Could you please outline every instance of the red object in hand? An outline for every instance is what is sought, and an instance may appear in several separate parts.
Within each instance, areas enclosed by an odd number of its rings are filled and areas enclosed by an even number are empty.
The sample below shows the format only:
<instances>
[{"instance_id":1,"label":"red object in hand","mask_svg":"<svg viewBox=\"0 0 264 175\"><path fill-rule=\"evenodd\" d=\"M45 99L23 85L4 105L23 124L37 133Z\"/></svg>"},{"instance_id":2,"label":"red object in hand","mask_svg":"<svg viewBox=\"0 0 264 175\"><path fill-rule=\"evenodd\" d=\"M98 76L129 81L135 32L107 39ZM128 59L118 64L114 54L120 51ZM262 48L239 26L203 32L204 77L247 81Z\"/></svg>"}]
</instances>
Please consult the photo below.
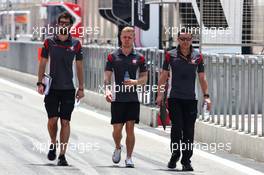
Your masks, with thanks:
<instances>
[{"instance_id":1,"label":"red object in hand","mask_svg":"<svg viewBox=\"0 0 264 175\"><path fill-rule=\"evenodd\" d=\"M166 124L167 126L171 124L170 121L169 113L167 110ZM158 113L158 117L157 120L158 126L162 126L161 118L160 117L160 113Z\"/></svg>"}]
</instances>

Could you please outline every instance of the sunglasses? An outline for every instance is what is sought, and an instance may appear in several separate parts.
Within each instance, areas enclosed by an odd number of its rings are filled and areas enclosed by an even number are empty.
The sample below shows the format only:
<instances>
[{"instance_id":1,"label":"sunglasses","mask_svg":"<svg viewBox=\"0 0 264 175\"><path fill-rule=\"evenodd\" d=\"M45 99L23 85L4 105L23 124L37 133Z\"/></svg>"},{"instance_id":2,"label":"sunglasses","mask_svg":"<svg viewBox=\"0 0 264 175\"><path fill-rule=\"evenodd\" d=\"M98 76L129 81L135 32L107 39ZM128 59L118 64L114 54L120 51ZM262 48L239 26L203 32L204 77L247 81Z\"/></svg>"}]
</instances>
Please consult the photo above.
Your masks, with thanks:
<instances>
[{"instance_id":1,"label":"sunglasses","mask_svg":"<svg viewBox=\"0 0 264 175\"><path fill-rule=\"evenodd\" d=\"M59 24L61 26L66 25L64 26L68 26L72 23L68 22L60 21Z\"/></svg>"},{"instance_id":2,"label":"sunglasses","mask_svg":"<svg viewBox=\"0 0 264 175\"><path fill-rule=\"evenodd\" d=\"M192 39L193 38L189 38L179 37L179 40L184 41L191 41Z\"/></svg>"}]
</instances>

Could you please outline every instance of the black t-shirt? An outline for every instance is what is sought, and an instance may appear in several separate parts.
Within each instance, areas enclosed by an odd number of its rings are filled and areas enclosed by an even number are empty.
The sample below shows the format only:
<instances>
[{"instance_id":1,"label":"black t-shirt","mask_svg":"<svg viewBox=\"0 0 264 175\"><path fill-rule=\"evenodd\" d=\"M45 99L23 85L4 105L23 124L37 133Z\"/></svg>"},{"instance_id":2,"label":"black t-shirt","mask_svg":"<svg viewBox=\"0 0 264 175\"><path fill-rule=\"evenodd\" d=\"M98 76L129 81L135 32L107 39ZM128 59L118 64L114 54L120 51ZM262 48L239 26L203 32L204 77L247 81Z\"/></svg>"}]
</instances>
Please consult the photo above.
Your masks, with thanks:
<instances>
[{"instance_id":1,"label":"black t-shirt","mask_svg":"<svg viewBox=\"0 0 264 175\"><path fill-rule=\"evenodd\" d=\"M123 54L121 47L110 54L108 56L105 68L105 71L112 71L113 73L113 81L111 86L112 90L113 100L115 102L138 102L138 100L137 87L135 86L132 88L126 88L123 83L126 72L128 72L130 80L131 79L138 79L139 73L148 71L147 70L147 66L146 65L144 56L138 53L134 50L127 56Z\"/></svg>"},{"instance_id":2,"label":"black t-shirt","mask_svg":"<svg viewBox=\"0 0 264 175\"><path fill-rule=\"evenodd\" d=\"M51 89L65 90L70 89L74 89L73 76L73 63L74 59L78 60L82 60L83 58L82 47L79 40L73 39L70 35L67 40L63 42L58 39L56 35L52 36L54 37L47 38L44 42L44 46L42 50L41 56L46 59L50 58L50 75L52 79Z\"/></svg>"},{"instance_id":3,"label":"black t-shirt","mask_svg":"<svg viewBox=\"0 0 264 175\"><path fill-rule=\"evenodd\" d=\"M169 83L168 90L168 98L190 99L197 99L196 96L195 89L196 72L200 73L205 71L204 70L204 64L202 56L199 52L193 49L192 49L191 53L188 57L187 55L187 60L183 58L183 56L180 52L179 47L168 52L166 52L166 56L164 61L163 68L165 70L170 71Z\"/></svg>"}]
</instances>

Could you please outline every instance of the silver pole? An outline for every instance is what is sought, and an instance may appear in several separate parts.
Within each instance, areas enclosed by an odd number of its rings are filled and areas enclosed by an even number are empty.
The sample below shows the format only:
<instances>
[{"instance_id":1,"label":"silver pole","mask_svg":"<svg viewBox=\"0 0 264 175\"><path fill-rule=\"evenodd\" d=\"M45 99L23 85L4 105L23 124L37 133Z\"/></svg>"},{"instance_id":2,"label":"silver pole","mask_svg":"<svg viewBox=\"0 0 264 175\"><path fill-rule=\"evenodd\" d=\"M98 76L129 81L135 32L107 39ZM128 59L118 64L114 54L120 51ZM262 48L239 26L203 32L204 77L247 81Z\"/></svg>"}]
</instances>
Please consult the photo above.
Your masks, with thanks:
<instances>
[{"instance_id":1,"label":"silver pole","mask_svg":"<svg viewBox=\"0 0 264 175\"><path fill-rule=\"evenodd\" d=\"M8 40L10 39L9 32L9 27L11 24L11 18L9 18L9 0L7 0L6 3L7 16L8 22L7 30Z\"/></svg>"},{"instance_id":2,"label":"silver pole","mask_svg":"<svg viewBox=\"0 0 264 175\"><path fill-rule=\"evenodd\" d=\"M254 105L255 109L254 107L254 135L257 135L258 133L258 100L259 94L257 93L259 88L258 81L258 70L259 66L258 62L257 57L253 60L255 60L254 69L254 89L255 89L253 93Z\"/></svg>"},{"instance_id":3,"label":"silver pole","mask_svg":"<svg viewBox=\"0 0 264 175\"><path fill-rule=\"evenodd\" d=\"M203 37L202 39L203 24L203 3L204 5L203 0L200 0L200 29L199 38L200 36L199 41L199 48L201 52L202 50L202 41Z\"/></svg>"},{"instance_id":4,"label":"silver pole","mask_svg":"<svg viewBox=\"0 0 264 175\"><path fill-rule=\"evenodd\" d=\"M177 10L177 17L176 15L177 21L177 26L179 31L180 27L180 13L179 0L177 0L176 8Z\"/></svg>"},{"instance_id":5,"label":"silver pole","mask_svg":"<svg viewBox=\"0 0 264 175\"><path fill-rule=\"evenodd\" d=\"M238 57L235 57L235 76L237 75L237 82L235 77L235 79L236 83L235 84L235 99L236 97L235 102L235 129L238 130L239 128L239 109L241 106L241 96L239 95L241 90L241 78L240 65L241 67L240 60L242 58Z\"/></svg>"},{"instance_id":6,"label":"silver pole","mask_svg":"<svg viewBox=\"0 0 264 175\"><path fill-rule=\"evenodd\" d=\"M153 81L152 86L155 85L156 85L156 77L157 69L158 71L156 64L157 66L157 61L159 57L158 52L158 51L156 48L154 52L154 57L151 58L154 58L153 63L153 69L154 67L153 76ZM153 93L153 100L152 104L155 105L156 93Z\"/></svg>"},{"instance_id":7,"label":"silver pole","mask_svg":"<svg viewBox=\"0 0 264 175\"><path fill-rule=\"evenodd\" d=\"M223 95L224 93L226 97L228 96L229 90L227 85L228 81L227 67L229 63L228 60L227 56L224 56L223 59L223 76L224 74L223 81ZM224 126L222 127L226 126L227 116L228 100L230 97L227 98L224 98L224 107L223 118L223 122L221 126Z\"/></svg>"},{"instance_id":8,"label":"silver pole","mask_svg":"<svg viewBox=\"0 0 264 175\"><path fill-rule=\"evenodd\" d=\"M252 98L251 93L252 95L251 91L252 93L252 84L251 86L252 80L252 58L249 57L248 74L248 93L247 91L248 95L248 122L247 120L248 124L247 134L250 134L251 132L251 112Z\"/></svg>"},{"instance_id":9,"label":"silver pole","mask_svg":"<svg viewBox=\"0 0 264 175\"><path fill-rule=\"evenodd\" d=\"M213 88L214 90L213 79L213 75L214 73L212 65L212 57L209 57L209 55L207 55L205 61L206 59L207 64L206 69L205 73L206 71L206 75L208 78L209 90L209 94L211 94L212 98L211 97L212 101L215 101L215 97L213 91L214 93ZM215 107L213 104L212 108L211 113L212 118L211 116L212 120L209 122L211 123L215 123Z\"/></svg>"},{"instance_id":10,"label":"silver pole","mask_svg":"<svg viewBox=\"0 0 264 175\"><path fill-rule=\"evenodd\" d=\"M222 98L221 93L222 91L220 87L219 86L215 87L217 88L217 96L216 94L217 102L217 111L216 109L217 117L216 124L219 125L220 125L221 107L222 107L221 100ZM216 70L216 74L219 76L216 76L216 81L217 85L220 85L221 84L221 80L219 74L220 76L220 57L218 56L214 57L216 58L216 65L215 63Z\"/></svg>"},{"instance_id":11,"label":"silver pole","mask_svg":"<svg viewBox=\"0 0 264 175\"><path fill-rule=\"evenodd\" d=\"M232 109L233 105L232 103L233 97L233 82L232 84L233 80L233 59L235 58L231 57L229 59L229 64L227 64L228 68L227 69L228 72L225 73L228 73L229 72L229 76L227 77L228 85L228 98L229 96L228 101L228 123L227 128L232 128L232 117L233 113Z\"/></svg>"},{"instance_id":12,"label":"silver pole","mask_svg":"<svg viewBox=\"0 0 264 175\"><path fill-rule=\"evenodd\" d=\"M131 0L132 4L131 2L131 9L132 7L131 12L131 25L134 26L134 22L135 18L134 19L135 11L135 0Z\"/></svg>"},{"instance_id":13,"label":"silver pole","mask_svg":"<svg viewBox=\"0 0 264 175\"><path fill-rule=\"evenodd\" d=\"M264 99L264 58L262 58L262 66L263 64L262 71L262 99ZM262 121L261 119L262 123L262 125L261 123L262 127L261 136L264 136L264 100L262 100Z\"/></svg>"},{"instance_id":14,"label":"silver pole","mask_svg":"<svg viewBox=\"0 0 264 175\"><path fill-rule=\"evenodd\" d=\"M245 114L246 102L245 104L246 96L246 77L245 79L246 75L246 59L243 55L243 58L241 60L241 72L242 76L241 81L241 88L242 86L241 93L241 130L239 131L245 131Z\"/></svg>"}]
</instances>

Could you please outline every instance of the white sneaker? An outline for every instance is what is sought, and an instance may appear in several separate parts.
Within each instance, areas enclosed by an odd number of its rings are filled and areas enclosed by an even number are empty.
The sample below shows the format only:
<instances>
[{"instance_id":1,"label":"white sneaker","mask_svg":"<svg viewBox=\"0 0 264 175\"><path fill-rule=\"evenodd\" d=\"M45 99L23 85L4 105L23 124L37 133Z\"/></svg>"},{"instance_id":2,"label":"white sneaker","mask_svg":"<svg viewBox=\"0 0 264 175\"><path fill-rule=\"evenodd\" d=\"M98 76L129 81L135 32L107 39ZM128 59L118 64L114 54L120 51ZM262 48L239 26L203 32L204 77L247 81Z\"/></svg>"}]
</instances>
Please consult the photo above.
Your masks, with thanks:
<instances>
[{"instance_id":1,"label":"white sneaker","mask_svg":"<svg viewBox=\"0 0 264 175\"><path fill-rule=\"evenodd\" d=\"M133 168L134 168L134 164L131 157L129 159L128 157L125 161L126 167Z\"/></svg>"},{"instance_id":2,"label":"white sneaker","mask_svg":"<svg viewBox=\"0 0 264 175\"><path fill-rule=\"evenodd\" d=\"M113 163L118 164L120 162L121 158L121 150L122 152L121 148L123 147L120 147L120 149L115 148L114 152L113 153L112 159Z\"/></svg>"}]
</instances>

